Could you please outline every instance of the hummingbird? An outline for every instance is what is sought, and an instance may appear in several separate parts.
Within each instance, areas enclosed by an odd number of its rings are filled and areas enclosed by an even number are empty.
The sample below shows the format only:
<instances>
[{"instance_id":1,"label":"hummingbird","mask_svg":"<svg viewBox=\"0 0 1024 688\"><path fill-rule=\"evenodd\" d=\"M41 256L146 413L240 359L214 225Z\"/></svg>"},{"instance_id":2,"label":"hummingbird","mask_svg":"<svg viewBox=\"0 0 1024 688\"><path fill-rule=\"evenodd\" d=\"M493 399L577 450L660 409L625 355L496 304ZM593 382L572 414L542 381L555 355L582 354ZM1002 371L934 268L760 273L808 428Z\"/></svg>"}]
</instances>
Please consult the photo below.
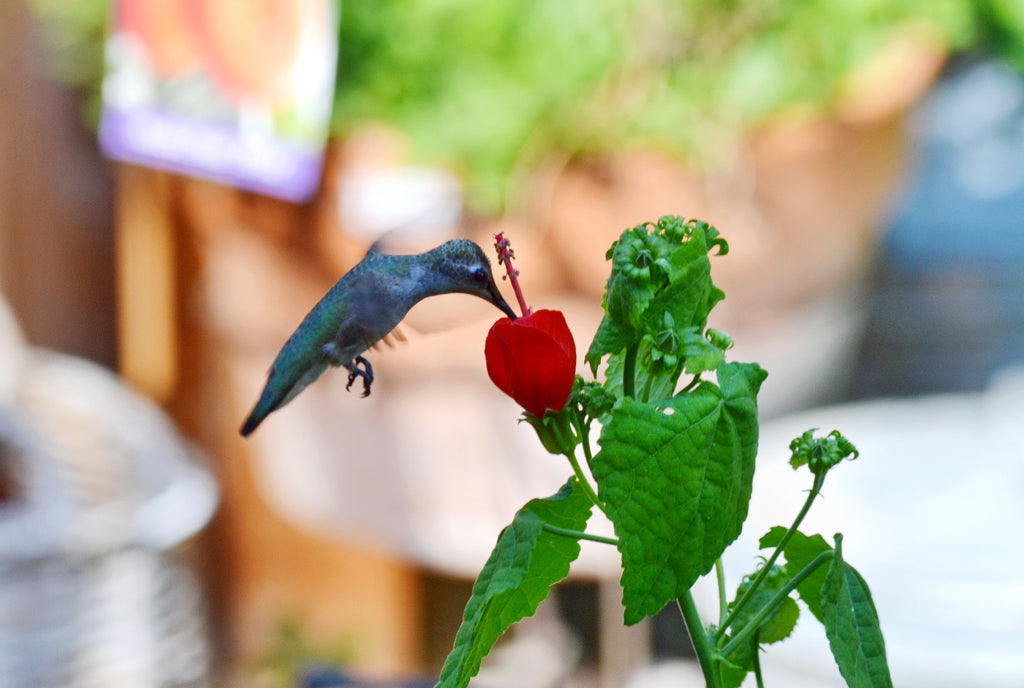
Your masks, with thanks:
<instances>
[{"instance_id":1,"label":"hummingbird","mask_svg":"<svg viewBox=\"0 0 1024 688\"><path fill-rule=\"evenodd\" d=\"M332 366L345 368L348 372L347 390L360 377L363 384L363 397L368 396L374 379L371 364L361 355L392 331L415 304L427 297L449 293L471 294L487 300L513 320L517 317L498 291L487 257L478 245L467 239L453 239L427 252L409 255L398 255L381 252L375 243L361 261L339 279L307 315L285 343L270 368L267 381L257 402L240 430L242 437L251 434L268 414L284 406Z\"/></svg>"}]
</instances>

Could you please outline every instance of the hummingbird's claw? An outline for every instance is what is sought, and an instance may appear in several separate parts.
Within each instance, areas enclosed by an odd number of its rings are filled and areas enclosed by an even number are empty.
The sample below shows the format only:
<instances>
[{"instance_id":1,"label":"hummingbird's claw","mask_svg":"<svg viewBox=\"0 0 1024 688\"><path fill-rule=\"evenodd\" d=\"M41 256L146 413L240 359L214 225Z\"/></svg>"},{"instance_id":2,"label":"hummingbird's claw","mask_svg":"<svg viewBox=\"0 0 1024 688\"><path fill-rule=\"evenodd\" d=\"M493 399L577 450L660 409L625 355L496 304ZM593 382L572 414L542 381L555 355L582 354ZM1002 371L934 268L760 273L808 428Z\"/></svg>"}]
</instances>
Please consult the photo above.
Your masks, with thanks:
<instances>
[{"instance_id":1,"label":"hummingbird's claw","mask_svg":"<svg viewBox=\"0 0 1024 688\"><path fill-rule=\"evenodd\" d=\"M348 381L345 390L349 390L357 377L362 377L364 389L361 396L364 398L370 394L373 377L372 367L368 360L360 356L354 358L354 363L347 367L349 371ZM363 368L358 367L361 363Z\"/></svg>"}]
</instances>

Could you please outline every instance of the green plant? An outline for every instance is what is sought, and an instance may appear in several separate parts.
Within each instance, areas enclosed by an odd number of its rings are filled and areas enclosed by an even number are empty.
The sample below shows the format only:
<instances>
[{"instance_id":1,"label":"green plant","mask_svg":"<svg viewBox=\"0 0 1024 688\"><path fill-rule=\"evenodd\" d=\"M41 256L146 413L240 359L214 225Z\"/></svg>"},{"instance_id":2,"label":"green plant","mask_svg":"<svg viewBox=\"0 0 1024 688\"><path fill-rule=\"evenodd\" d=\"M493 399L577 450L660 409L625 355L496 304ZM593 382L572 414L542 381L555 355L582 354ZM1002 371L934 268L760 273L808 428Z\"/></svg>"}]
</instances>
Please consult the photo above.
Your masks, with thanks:
<instances>
[{"instance_id":1,"label":"green plant","mask_svg":"<svg viewBox=\"0 0 1024 688\"><path fill-rule=\"evenodd\" d=\"M740 534L751 495L758 440L757 393L767 374L757 363L726 362L729 337L706 326L709 312L725 295L711 281L709 253L725 254L729 248L712 225L670 216L626 230L607 254L613 263L604 298L605 315L585 357L595 375L607 359L602 382L578 378L562 408L546 408L541 417L523 412L549 452L567 457L574 474L556 495L528 502L502 532L476 583L439 683L443 688L465 687L496 640L513 623L533 613L555 583L566 577L584 538L616 546L621 554L625 622L631 625L671 604L679 606L709 688L736 687L753 671L762 686L759 647L786 639L801 613L794 597L800 598L824 627L841 674L852 688L891 686L882 633L866 582L842 557L842 536L837 534L832 547L819 535L808 536L798 530L830 470L845 459L857 458L857 449L837 431L817 438L812 430L791 442L792 467L809 469L813 485L791 526L773 528L760 539L760 547L771 552L728 601L720 555ZM716 624L704 625L690 592L698 578L714 569L719 583L720 611ZM506 345L501 360L516 359L500 375L529 375L528 361L537 359L541 344L526 342ZM585 532L593 508L601 509L614 524L616 539L597 536ZM601 423L596 454L590 445L594 421ZM498 249L514 280L506 240ZM596 485L596 490L576 454L579 449ZM550 371L550 361L539 361L537 369ZM529 403L533 389L519 403Z\"/></svg>"}]
</instances>

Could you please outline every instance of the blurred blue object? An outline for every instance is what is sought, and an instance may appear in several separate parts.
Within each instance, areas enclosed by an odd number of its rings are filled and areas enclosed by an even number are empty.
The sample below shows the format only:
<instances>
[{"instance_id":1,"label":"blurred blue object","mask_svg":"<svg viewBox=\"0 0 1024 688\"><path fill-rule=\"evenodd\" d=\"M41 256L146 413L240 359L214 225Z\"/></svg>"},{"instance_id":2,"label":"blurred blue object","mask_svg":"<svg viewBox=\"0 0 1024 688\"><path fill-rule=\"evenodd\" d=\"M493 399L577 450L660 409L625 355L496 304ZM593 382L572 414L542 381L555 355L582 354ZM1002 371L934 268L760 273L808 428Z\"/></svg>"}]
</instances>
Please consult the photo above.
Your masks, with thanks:
<instances>
[{"instance_id":1,"label":"blurred blue object","mask_svg":"<svg viewBox=\"0 0 1024 688\"><path fill-rule=\"evenodd\" d=\"M424 678L396 681L374 681L370 682L358 679L342 669L336 667L323 665L312 665L303 671L298 685L302 688L432 688L437 681Z\"/></svg>"},{"instance_id":2,"label":"blurred blue object","mask_svg":"<svg viewBox=\"0 0 1024 688\"><path fill-rule=\"evenodd\" d=\"M855 397L980 390L1001 367L1024 361L1024 77L998 61L965 58L954 62L916 113L910 125L918 152L910 182L882 240L877 283L857 374L850 387Z\"/></svg>"},{"instance_id":3,"label":"blurred blue object","mask_svg":"<svg viewBox=\"0 0 1024 688\"><path fill-rule=\"evenodd\" d=\"M303 671L300 680L300 686L303 688L346 688L356 685L348 673L338 668L326 666L312 666Z\"/></svg>"}]
</instances>

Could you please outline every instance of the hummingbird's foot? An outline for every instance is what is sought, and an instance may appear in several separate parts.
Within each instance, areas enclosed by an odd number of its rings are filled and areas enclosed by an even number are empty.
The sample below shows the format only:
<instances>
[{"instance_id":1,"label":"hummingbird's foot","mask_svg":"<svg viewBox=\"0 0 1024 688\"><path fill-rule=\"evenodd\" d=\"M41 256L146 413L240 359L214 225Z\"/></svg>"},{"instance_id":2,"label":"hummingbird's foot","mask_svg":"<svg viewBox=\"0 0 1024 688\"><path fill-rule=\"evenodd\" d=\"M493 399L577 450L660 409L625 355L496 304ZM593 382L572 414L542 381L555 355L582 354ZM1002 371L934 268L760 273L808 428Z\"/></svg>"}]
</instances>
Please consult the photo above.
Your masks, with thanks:
<instances>
[{"instance_id":1,"label":"hummingbird's foot","mask_svg":"<svg viewBox=\"0 0 1024 688\"><path fill-rule=\"evenodd\" d=\"M370 394L373 377L372 367L368 360L360 356L354 358L354 363L346 366L349 372L348 381L345 390L349 390L357 377L362 377L364 389L361 396L365 398ZM364 368L359 368L360 363Z\"/></svg>"}]
</instances>

